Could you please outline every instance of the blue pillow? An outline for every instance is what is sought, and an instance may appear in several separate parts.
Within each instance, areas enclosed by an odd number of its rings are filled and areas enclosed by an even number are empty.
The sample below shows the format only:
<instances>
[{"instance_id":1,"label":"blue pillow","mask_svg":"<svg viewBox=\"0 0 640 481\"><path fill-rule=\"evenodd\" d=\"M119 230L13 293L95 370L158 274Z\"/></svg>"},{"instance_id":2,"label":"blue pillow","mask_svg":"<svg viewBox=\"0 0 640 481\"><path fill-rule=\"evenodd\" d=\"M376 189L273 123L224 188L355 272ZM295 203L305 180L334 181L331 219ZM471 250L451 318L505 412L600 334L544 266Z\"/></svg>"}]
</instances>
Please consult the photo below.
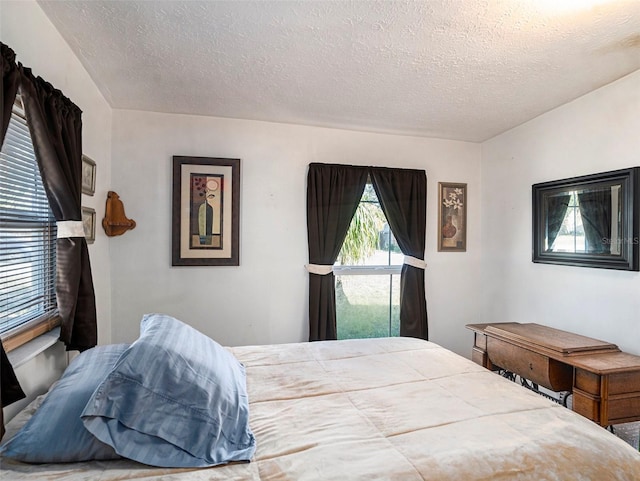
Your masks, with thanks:
<instances>
[{"instance_id":1,"label":"blue pillow","mask_svg":"<svg viewBox=\"0 0 640 481\"><path fill-rule=\"evenodd\" d=\"M85 429L80 416L87 402L99 384L111 370L123 352L129 347L125 344L94 347L80 354L68 366L60 380L53 386L40 407L16 435L3 444L0 451L4 457L30 463L48 463L114 459L119 457L112 447L101 442Z\"/></svg>"},{"instance_id":2,"label":"blue pillow","mask_svg":"<svg viewBox=\"0 0 640 481\"><path fill-rule=\"evenodd\" d=\"M205 467L236 461L249 461L255 451L255 440L248 423L249 415L245 370L236 358L216 342L178 320L165 315L152 314L142 317L140 337L129 348L96 390L81 416L85 427L99 439L112 446L121 456L150 465L164 467Z\"/></svg>"}]
</instances>

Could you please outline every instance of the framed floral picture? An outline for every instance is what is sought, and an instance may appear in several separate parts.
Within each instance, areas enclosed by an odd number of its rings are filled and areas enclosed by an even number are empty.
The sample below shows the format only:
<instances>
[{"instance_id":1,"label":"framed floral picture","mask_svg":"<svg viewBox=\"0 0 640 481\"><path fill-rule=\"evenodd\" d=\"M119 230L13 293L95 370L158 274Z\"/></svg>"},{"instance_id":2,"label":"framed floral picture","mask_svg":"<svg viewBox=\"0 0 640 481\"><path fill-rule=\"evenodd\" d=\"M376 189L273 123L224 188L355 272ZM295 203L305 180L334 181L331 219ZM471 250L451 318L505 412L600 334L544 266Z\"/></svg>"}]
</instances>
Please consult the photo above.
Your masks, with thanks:
<instances>
[{"instance_id":1,"label":"framed floral picture","mask_svg":"<svg viewBox=\"0 0 640 481\"><path fill-rule=\"evenodd\" d=\"M240 159L173 156L173 189L172 266L239 266L240 163Z\"/></svg>"},{"instance_id":2,"label":"framed floral picture","mask_svg":"<svg viewBox=\"0 0 640 481\"><path fill-rule=\"evenodd\" d=\"M438 251L457 252L466 252L467 225L467 183L449 183L439 182L438 237Z\"/></svg>"}]
</instances>

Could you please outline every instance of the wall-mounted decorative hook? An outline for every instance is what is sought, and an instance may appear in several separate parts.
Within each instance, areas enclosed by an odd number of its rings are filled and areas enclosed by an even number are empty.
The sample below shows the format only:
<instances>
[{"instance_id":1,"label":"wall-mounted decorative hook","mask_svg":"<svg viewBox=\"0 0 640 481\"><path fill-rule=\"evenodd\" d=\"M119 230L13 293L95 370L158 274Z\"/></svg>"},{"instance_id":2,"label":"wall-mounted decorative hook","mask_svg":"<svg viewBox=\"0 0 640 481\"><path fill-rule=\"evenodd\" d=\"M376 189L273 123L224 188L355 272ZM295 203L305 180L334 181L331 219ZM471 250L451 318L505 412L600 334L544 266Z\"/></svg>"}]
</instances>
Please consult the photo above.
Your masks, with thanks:
<instances>
[{"instance_id":1,"label":"wall-mounted decorative hook","mask_svg":"<svg viewBox=\"0 0 640 481\"><path fill-rule=\"evenodd\" d=\"M124 234L128 230L135 228L136 223L133 219L128 219L125 215L124 206L117 193L109 190L106 203L105 217L101 222L107 236L116 236Z\"/></svg>"}]
</instances>

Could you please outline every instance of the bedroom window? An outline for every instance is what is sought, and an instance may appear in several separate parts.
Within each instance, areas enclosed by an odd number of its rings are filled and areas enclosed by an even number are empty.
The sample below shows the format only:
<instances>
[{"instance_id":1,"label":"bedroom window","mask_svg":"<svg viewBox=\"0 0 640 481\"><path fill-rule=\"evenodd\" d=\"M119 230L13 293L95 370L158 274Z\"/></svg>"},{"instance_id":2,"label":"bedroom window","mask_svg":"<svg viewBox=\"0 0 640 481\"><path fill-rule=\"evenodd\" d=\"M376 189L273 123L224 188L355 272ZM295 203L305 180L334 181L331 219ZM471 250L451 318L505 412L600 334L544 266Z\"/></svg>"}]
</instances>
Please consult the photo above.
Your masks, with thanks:
<instances>
[{"instance_id":1,"label":"bedroom window","mask_svg":"<svg viewBox=\"0 0 640 481\"><path fill-rule=\"evenodd\" d=\"M372 184L368 181L335 265L337 337L341 339L399 336L400 328L399 312L400 308L400 277L403 260L403 255L390 229Z\"/></svg>"},{"instance_id":2,"label":"bedroom window","mask_svg":"<svg viewBox=\"0 0 640 481\"><path fill-rule=\"evenodd\" d=\"M51 329L57 324L55 287L56 265L56 224L42 182L22 104L19 95L15 101L7 133L0 151L0 335L7 351Z\"/></svg>"}]
</instances>

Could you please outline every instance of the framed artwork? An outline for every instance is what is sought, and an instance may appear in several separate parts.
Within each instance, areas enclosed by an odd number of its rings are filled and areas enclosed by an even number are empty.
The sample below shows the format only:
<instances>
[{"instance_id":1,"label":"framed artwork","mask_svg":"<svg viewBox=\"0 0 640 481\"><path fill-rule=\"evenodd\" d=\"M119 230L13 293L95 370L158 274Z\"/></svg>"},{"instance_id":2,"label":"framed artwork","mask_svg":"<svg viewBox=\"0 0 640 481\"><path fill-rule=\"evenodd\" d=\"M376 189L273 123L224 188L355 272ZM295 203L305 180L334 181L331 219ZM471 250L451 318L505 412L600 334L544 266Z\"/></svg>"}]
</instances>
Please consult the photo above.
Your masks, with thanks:
<instances>
[{"instance_id":1,"label":"framed artwork","mask_svg":"<svg viewBox=\"0 0 640 481\"><path fill-rule=\"evenodd\" d=\"M95 240L95 231L96 211L92 208L82 206L82 219L85 238L88 244L92 244Z\"/></svg>"},{"instance_id":2,"label":"framed artwork","mask_svg":"<svg viewBox=\"0 0 640 481\"><path fill-rule=\"evenodd\" d=\"M467 183L447 183L441 182L438 184L439 196L438 223L438 251L462 252L466 252L467 222Z\"/></svg>"},{"instance_id":3,"label":"framed artwork","mask_svg":"<svg viewBox=\"0 0 640 481\"><path fill-rule=\"evenodd\" d=\"M239 266L240 159L174 156L173 161L172 232L172 266Z\"/></svg>"},{"instance_id":4,"label":"framed artwork","mask_svg":"<svg viewBox=\"0 0 640 481\"><path fill-rule=\"evenodd\" d=\"M88 195L93 196L95 192L96 174L96 163L86 155L82 155L82 193Z\"/></svg>"}]
</instances>

